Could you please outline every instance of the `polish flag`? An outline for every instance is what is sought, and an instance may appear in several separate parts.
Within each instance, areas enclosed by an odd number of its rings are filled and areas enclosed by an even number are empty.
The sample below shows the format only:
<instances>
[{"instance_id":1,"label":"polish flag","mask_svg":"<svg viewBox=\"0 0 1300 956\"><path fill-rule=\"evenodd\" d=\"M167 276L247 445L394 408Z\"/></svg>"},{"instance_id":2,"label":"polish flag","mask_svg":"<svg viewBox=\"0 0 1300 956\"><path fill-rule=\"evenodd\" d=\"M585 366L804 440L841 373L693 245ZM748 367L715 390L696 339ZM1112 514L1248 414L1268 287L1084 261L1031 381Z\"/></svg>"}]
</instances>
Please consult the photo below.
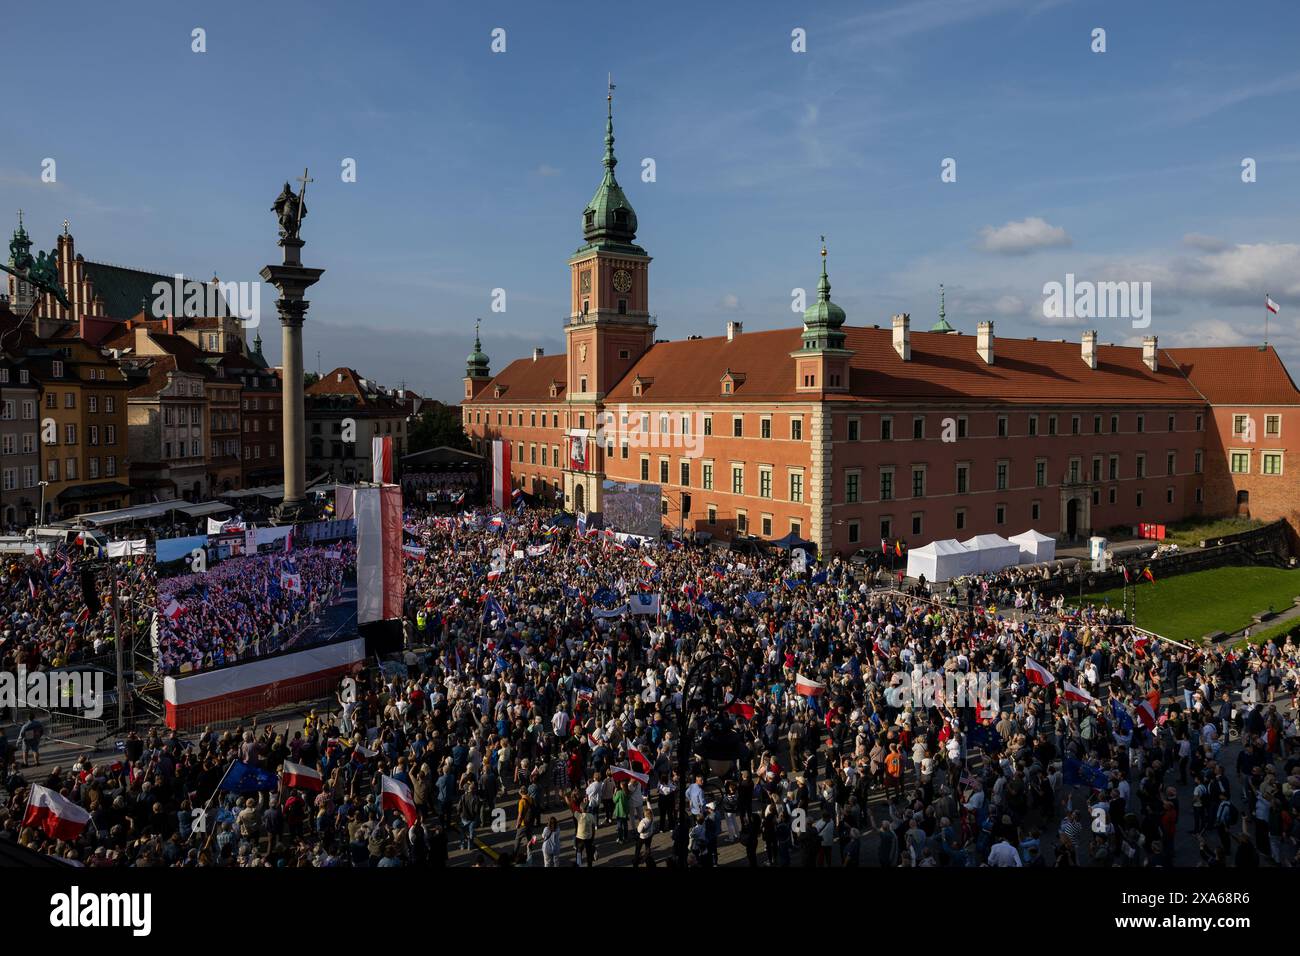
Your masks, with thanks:
<instances>
[{"instance_id":1,"label":"polish flag","mask_svg":"<svg viewBox=\"0 0 1300 956\"><path fill-rule=\"evenodd\" d=\"M1027 677L1030 682L1042 686L1046 686L1055 682L1055 678L1053 674L1031 658L1026 657L1026 661L1025 668Z\"/></svg>"},{"instance_id":2,"label":"polish flag","mask_svg":"<svg viewBox=\"0 0 1300 956\"><path fill-rule=\"evenodd\" d=\"M1134 638L1133 646L1135 654L1139 657L1145 657L1145 646L1150 642L1150 638L1145 636L1138 636Z\"/></svg>"},{"instance_id":3,"label":"polish flag","mask_svg":"<svg viewBox=\"0 0 1300 956\"><path fill-rule=\"evenodd\" d=\"M33 783L30 787L29 803L22 825L37 827L49 837L70 842L75 840L83 831L91 818L87 811L53 790Z\"/></svg>"},{"instance_id":4,"label":"polish flag","mask_svg":"<svg viewBox=\"0 0 1300 956\"><path fill-rule=\"evenodd\" d=\"M165 616L174 622L178 620L183 611L182 606L173 598L164 611Z\"/></svg>"},{"instance_id":5,"label":"polish flag","mask_svg":"<svg viewBox=\"0 0 1300 956\"><path fill-rule=\"evenodd\" d=\"M370 749L359 743L354 747L352 757L355 762L362 763L377 756L377 751Z\"/></svg>"},{"instance_id":6,"label":"polish flag","mask_svg":"<svg viewBox=\"0 0 1300 956\"><path fill-rule=\"evenodd\" d=\"M393 480L392 453L392 436L373 436L372 441L372 474L374 482L382 484L392 484Z\"/></svg>"},{"instance_id":7,"label":"polish flag","mask_svg":"<svg viewBox=\"0 0 1300 956\"><path fill-rule=\"evenodd\" d=\"M629 743L627 747L627 755L629 763L647 774L652 770L652 762L633 744Z\"/></svg>"},{"instance_id":8,"label":"polish flag","mask_svg":"<svg viewBox=\"0 0 1300 956\"><path fill-rule=\"evenodd\" d=\"M1095 703L1095 698L1085 690L1079 688L1067 681L1063 682L1063 695L1065 699L1074 702L1086 704L1090 704Z\"/></svg>"},{"instance_id":9,"label":"polish flag","mask_svg":"<svg viewBox=\"0 0 1300 956\"><path fill-rule=\"evenodd\" d=\"M808 696L820 696L825 693L826 688L826 684L806 677L804 674L798 673L796 679L795 690L797 694Z\"/></svg>"},{"instance_id":10,"label":"polish flag","mask_svg":"<svg viewBox=\"0 0 1300 956\"><path fill-rule=\"evenodd\" d=\"M752 704L740 701L733 701L724 708L725 712L741 718L747 721L753 720L756 710Z\"/></svg>"},{"instance_id":11,"label":"polish flag","mask_svg":"<svg viewBox=\"0 0 1300 956\"><path fill-rule=\"evenodd\" d=\"M648 556L640 558L640 565L651 570L655 569L658 567L656 562Z\"/></svg>"},{"instance_id":12,"label":"polish flag","mask_svg":"<svg viewBox=\"0 0 1300 956\"><path fill-rule=\"evenodd\" d=\"M616 783L624 780L631 781L636 781L642 784L642 786L648 786L649 779L648 774L638 772L629 768L620 767L616 767L611 769L611 777Z\"/></svg>"},{"instance_id":13,"label":"polish flag","mask_svg":"<svg viewBox=\"0 0 1300 956\"><path fill-rule=\"evenodd\" d=\"M320 773L306 766L286 760L283 764L283 768L281 776L282 782L286 787L297 788L319 792L323 789L323 781Z\"/></svg>"},{"instance_id":14,"label":"polish flag","mask_svg":"<svg viewBox=\"0 0 1300 956\"><path fill-rule=\"evenodd\" d=\"M1154 730L1158 722L1158 717L1157 708L1152 705L1151 701L1147 699L1143 699L1134 709L1134 714L1142 725L1149 731Z\"/></svg>"},{"instance_id":15,"label":"polish flag","mask_svg":"<svg viewBox=\"0 0 1300 956\"><path fill-rule=\"evenodd\" d=\"M384 620L395 620L401 618L405 595L402 518L402 492L400 486L388 484L379 487L356 488L353 492L353 507L356 524L357 558L357 621L362 624Z\"/></svg>"},{"instance_id":16,"label":"polish flag","mask_svg":"<svg viewBox=\"0 0 1300 956\"><path fill-rule=\"evenodd\" d=\"M409 826L413 826L417 823L418 817L411 791L403 782L383 774L382 779L381 807L385 810L397 810L403 817Z\"/></svg>"},{"instance_id":17,"label":"polish flag","mask_svg":"<svg viewBox=\"0 0 1300 956\"><path fill-rule=\"evenodd\" d=\"M499 440L492 441L491 468L492 483L491 488L491 505L498 510L506 508L510 500L511 476L511 447L510 443Z\"/></svg>"},{"instance_id":18,"label":"polish flag","mask_svg":"<svg viewBox=\"0 0 1300 956\"><path fill-rule=\"evenodd\" d=\"M1280 308L1279 305L1266 294L1266 308L1270 313L1277 314Z\"/></svg>"}]
</instances>

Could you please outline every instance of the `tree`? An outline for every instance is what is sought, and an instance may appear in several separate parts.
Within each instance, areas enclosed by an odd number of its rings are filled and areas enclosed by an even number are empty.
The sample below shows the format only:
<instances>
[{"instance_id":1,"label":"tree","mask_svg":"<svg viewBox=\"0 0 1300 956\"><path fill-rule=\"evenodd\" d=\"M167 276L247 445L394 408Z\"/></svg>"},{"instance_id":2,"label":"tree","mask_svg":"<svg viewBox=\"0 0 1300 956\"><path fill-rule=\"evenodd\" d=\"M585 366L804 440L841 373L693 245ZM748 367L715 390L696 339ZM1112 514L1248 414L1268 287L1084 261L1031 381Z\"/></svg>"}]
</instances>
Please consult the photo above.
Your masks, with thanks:
<instances>
[{"instance_id":1,"label":"tree","mask_svg":"<svg viewBox=\"0 0 1300 956\"><path fill-rule=\"evenodd\" d=\"M309 387L319 381L320 377L318 373L312 372L305 372L303 379L305 388Z\"/></svg>"},{"instance_id":2,"label":"tree","mask_svg":"<svg viewBox=\"0 0 1300 956\"><path fill-rule=\"evenodd\" d=\"M438 402L428 402L407 435L409 454L443 446L466 451L471 450L469 441L463 430L459 408Z\"/></svg>"}]
</instances>

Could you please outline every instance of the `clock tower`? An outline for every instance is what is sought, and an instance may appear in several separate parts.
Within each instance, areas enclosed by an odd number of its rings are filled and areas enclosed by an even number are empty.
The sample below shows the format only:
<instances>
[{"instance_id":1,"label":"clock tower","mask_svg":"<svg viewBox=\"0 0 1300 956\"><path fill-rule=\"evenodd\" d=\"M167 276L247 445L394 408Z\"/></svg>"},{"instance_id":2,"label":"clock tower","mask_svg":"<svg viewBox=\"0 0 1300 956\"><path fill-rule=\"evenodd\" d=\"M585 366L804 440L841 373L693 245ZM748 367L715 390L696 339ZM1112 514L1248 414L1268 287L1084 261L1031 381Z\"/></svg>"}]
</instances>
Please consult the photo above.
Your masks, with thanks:
<instances>
[{"instance_id":1,"label":"clock tower","mask_svg":"<svg viewBox=\"0 0 1300 956\"><path fill-rule=\"evenodd\" d=\"M586 242L568 259L571 272L571 308L565 327L568 361L568 387L572 402L598 402L653 343L655 327L648 311L648 268L651 258L636 242L637 216L616 179L611 86L608 96L603 179L583 212L583 235Z\"/></svg>"},{"instance_id":2,"label":"clock tower","mask_svg":"<svg viewBox=\"0 0 1300 956\"><path fill-rule=\"evenodd\" d=\"M565 480L566 508L577 511L600 511L600 482L603 477L603 453L596 436L605 396L654 343L655 326L648 309L648 269L651 258L636 242L637 216L616 179L611 84L608 91L603 178L583 212L583 244L570 258L571 304L566 326L568 454ZM584 454L576 456L575 442L582 446Z\"/></svg>"}]
</instances>

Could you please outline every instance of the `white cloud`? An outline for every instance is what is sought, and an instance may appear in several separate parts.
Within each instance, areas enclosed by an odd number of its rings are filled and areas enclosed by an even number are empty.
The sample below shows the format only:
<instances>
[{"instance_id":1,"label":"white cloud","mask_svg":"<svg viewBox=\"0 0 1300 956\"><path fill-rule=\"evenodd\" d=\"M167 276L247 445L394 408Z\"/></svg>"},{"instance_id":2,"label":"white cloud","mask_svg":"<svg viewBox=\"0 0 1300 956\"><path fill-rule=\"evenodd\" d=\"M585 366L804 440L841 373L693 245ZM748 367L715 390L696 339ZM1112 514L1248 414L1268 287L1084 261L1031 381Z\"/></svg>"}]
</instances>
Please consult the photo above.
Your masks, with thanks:
<instances>
[{"instance_id":1,"label":"white cloud","mask_svg":"<svg viewBox=\"0 0 1300 956\"><path fill-rule=\"evenodd\" d=\"M560 175L562 171L557 168L544 163L536 167L535 174L542 177L552 177Z\"/></svg>"},{"instance_id":2,"label":"white cloud","mask_svg":"<svg viewBox=\"0 0 1300 956\"><path fill-rule=\"evenodd\" d=\"M1072 241L1064 228L1052 225L1039 217L1029 217L1019 221L1010 221L999 227L987 226L982 229L977 247L983 251L1003 255L1023 255L1036 250L1072 245Z\"/></svg>"},{"instance_id":3,"label":"white cloud","mask_svg":"<svg viewBox=\"0 0 1300 956\"><path fill-rule=\"evenodd\" d=\"M733 293L726 293L721 300L721 306L724 310L731 311L736 311L740 309L740 301L737 295Z\"/></svg>"}]
</instances>

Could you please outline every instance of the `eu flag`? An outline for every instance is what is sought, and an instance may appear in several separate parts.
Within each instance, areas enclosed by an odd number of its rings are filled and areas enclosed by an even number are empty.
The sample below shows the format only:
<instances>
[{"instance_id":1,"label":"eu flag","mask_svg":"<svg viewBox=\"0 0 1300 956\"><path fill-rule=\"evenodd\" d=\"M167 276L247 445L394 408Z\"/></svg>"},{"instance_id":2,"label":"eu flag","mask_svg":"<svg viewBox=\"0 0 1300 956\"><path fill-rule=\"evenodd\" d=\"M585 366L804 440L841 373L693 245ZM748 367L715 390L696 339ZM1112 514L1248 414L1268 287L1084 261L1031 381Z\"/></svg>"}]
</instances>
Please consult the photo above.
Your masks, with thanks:
<instances>
[{"instance_id":1,"label":"eu flag","mask_svg":"<svg viewBox=\"0 0 1300 956\"><path fill-rule=\"evenodd\" d=\"M245 794L278 790L279 782L275 774L243 762L237 761L232 764L219 785L219 790Z\"/></svg>"}]
</instances>

